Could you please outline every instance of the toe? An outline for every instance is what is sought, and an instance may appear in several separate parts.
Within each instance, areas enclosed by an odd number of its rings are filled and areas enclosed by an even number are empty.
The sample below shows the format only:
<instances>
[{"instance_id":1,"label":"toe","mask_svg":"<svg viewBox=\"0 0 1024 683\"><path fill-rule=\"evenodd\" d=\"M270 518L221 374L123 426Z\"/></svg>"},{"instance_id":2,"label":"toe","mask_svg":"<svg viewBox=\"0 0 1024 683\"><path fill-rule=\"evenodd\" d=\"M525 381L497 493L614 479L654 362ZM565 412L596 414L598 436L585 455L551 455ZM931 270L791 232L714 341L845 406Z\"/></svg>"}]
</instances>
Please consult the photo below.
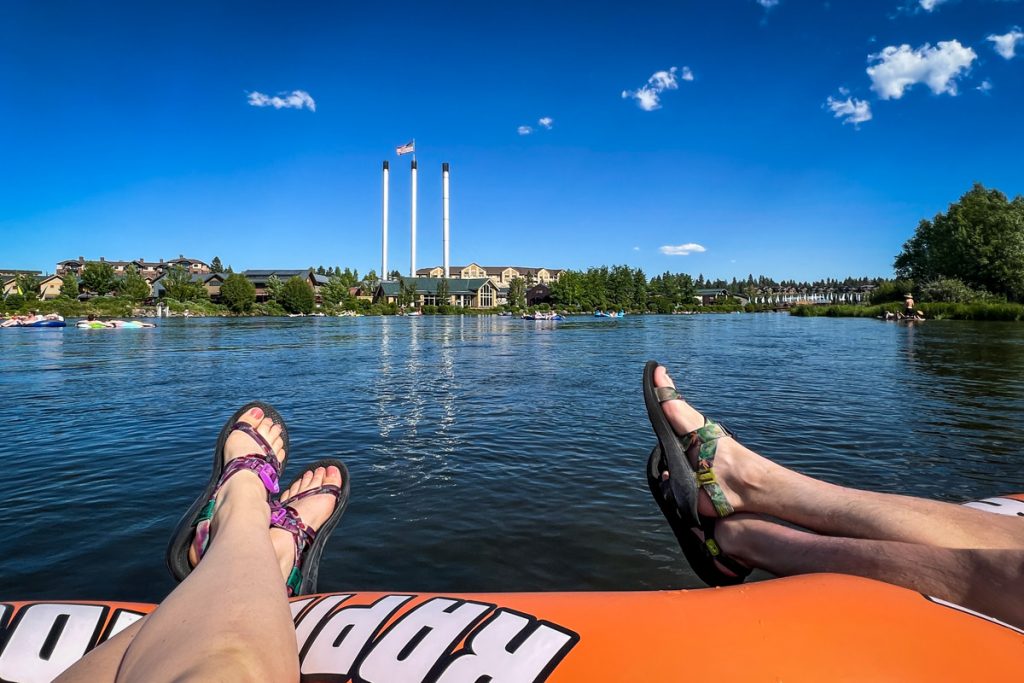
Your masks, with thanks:
<instances>
[{"instance_id":1,"label":"toe","mask_svg":"<svg viewBox=\"0 0 1024 683\"><path fill-rule=\"evenodd\" d=\"M670 400L663 403L662 408L674 430L680 435L688 433L704 425L704 417L684 400L681 398L677 400ZM664 387L668 386L676 387L664 366L659 366L655 371L653 379L655 387Z\"/></svg>"},{"instance_id":2,"label":"toe","mask_svg":"<svg viewBox=\"0 0 1024 683\"><path fill-rule=\"evenodd\" d=\"M322 485L323 483L326 472L325 468L319 467L313 471L310 483L310 488L316 488Z\"/></svg>"},{"instance_id":3,"label":"toe","mask_svg":"<svg viewBox=\"0 0 1024 683\"><path fill-rule=\"evenodd\" d=\"M324 481L324 483L339 486L342 484L342 477L340 469L338 467L331 465L326 470Z\"/></svg>"},{"instance_id":4,"label":"toe","mask_svg":"<svg viewBox=\"0 0 1024 683\"><path fill-rule=\"evenodd\" d=\"M262 409L258 407L253 407L238 418L238 422L243 422L255 428L258 428L264 418L264 413Z\"/></svg>"}]
</instances>

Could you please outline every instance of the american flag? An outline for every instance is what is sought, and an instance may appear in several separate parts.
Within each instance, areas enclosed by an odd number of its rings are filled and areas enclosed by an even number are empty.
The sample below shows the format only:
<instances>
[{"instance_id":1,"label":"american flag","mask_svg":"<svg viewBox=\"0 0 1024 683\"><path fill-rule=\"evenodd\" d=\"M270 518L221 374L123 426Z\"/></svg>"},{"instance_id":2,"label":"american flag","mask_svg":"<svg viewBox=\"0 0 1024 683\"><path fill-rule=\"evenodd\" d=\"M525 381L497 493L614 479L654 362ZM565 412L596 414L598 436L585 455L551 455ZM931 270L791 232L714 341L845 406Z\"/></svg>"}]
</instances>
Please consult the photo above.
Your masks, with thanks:
<instances>
[{"instance_id":1,"label":"american flag","mask_svg":"<svg viewBox=\"0 0 1024 683\"><path fill-rule=\"evenodd\" d=\"M415 152L415 141L411 141L403 145L396 147L396 154L400 156L406 154Z\"/></svg>"}]
</instances>

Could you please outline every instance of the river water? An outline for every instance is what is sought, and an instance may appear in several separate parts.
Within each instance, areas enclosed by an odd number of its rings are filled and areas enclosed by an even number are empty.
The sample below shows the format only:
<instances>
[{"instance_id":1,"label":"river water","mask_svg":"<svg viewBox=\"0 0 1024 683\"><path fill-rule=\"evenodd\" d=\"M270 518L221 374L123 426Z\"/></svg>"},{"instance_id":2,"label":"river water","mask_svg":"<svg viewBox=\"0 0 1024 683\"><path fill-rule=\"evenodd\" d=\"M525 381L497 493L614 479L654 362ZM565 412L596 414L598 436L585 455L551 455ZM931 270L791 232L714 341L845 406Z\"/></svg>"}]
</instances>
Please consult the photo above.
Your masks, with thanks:
<instances>
[{"instance_id":1,"label":"river water","mask_svg":"<svg viewBox=\"0 0 1024 683\"><path fill-rule=\"evenodd\" d=\"M204 486L217 430L235 408L254 397L270 401L285 415L292 437L289 472L322 456L342 457L352 472L352 502L323 559L319 590L507 591L652 589L698 586L647 489L642 467L654 439L643 406L639 383L645 359L666 363L694 405L728 424L743 442L787 465L833 482L955 501L1024 490L1024 324L935 322L913 327L858 319L792 318L783 314L570 319L555 323L492 317L169 320L150 330L0 329L0 388L5 426L0 441L6 500L0 520L0 599L108 599L158 601L174 586L163 567L164 546L179 516Z\"/></svg>"}]
</instances>

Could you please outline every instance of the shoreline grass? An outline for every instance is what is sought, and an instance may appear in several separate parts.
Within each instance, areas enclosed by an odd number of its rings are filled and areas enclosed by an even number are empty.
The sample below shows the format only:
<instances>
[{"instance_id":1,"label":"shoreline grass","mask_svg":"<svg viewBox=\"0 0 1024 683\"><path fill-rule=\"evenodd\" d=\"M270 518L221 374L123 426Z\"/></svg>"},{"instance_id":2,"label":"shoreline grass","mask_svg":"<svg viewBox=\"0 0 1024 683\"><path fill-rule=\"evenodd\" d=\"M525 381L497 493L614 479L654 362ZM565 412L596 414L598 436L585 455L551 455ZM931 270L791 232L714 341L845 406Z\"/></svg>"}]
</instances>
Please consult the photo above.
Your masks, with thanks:
<instances>
[{"instance_id":1,"label":"shoreline grass","mask_svg":"<svg viewBox=\"0 0 1024 683\"><path fill-rule=\"evenodd\" d=\"M927 320L1019 321L1024 321L1024 305L1015 303L975 303L969 304L947 303L920 303L915 307L922 312ZM892 312L901 311L904 306L900 303L891 303L873 306L855 305L811 306L796 306L790 310L790 315L801 317L855 317L878 318L888 311Z\"/></svg>"}]
</instances>

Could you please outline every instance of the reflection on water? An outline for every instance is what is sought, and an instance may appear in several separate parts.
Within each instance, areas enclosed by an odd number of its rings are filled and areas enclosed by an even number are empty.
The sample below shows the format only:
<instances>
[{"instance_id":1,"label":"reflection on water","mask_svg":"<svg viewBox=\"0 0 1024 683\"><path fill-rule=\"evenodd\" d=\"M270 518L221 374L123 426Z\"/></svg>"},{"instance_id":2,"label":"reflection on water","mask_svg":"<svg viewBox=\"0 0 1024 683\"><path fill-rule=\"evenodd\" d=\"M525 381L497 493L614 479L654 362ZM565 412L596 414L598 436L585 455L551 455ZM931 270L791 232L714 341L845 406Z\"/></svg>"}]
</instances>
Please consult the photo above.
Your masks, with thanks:
<instances>
[{"instance_id":1,"label":"reflection on water","mask_svg":"<svg viewBox=\"0 0 1024 683\"><path fill-rule=\"evenodd\" d=\"M152 330L0 330L0 387L8 419L0 446L10 513L0 518L6 552L0 556L5 596L158 600L172 587L161 566L164 544L179 515L203 485L216 432L237 405L257 396L273 402L287 418L292 436L291 473L318 457L340 456L350 465L354 499L323 561L321 589L509 590L654 588L696 585L648 493L641 469L652 441L639 392L641 364L652 357L668 364L682 390L699 408L724 421L747 443L782 462L829 481L957 501L1024 489L1021 413L1024 406L1024 326L996 323L933 322L912 327L867 320L797 319L782 315L725 315L544 322L491 317L205 320L171 320Z\"/></svg>"}]
</instances>

